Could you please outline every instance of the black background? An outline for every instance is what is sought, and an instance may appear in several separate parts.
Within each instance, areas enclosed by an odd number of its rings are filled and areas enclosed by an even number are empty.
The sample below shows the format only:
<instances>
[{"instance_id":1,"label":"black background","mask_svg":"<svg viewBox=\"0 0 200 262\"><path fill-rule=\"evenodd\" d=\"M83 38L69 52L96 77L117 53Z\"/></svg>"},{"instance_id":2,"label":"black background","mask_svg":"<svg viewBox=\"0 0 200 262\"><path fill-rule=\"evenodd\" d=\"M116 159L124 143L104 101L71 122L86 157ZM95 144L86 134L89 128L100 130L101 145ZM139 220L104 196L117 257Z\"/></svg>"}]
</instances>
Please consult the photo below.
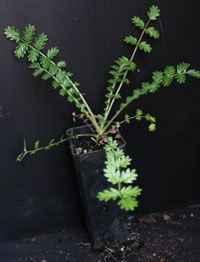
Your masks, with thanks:
<instances>
[{"instance_id":1,"label":"black background","mask_svg":"<svg viewBox=\"0 0 200 262\"><path fill-rule=\"evenodd\" d=\"M113 60L123 55L130 55L131 49L122 43L123 36L134 32L129 19L135 15L144 17L147 6L156 1L128 0L123 1L117 0L102 1L86 0L19 0L0 0L0 142L0 239L19 237L27 234L49 232L60 228L81 227L84 223L79 195L74 171L68 148L64 145L48 152L39 154L35 157L27 159L21 163L16 163L15 159L22 147L24 137L31 143L38 138L45 143L51 138L60 136L66 129L72 127L71 114L73 106L69 104L52 89L49 83L33 78L25 60L19 61L13 58L13 44L4 38L3 34L4 28L8 25L14 25L22 29L27 24L33 24L37 27L39 32L45 32L49 38L49 47L58 46L61 50L60 58L68 61L70 70L75 73L75 79L81 83L81 90L87 94L87 98L95 112L100 113L103 107L103 100L109 66ZM121 131L128 143L128 150L134 160L134 164L140 176L138 183L142 186L143 192L137 212L147 212L172 206L193 203L198 203L200 196L199 188L200 118L200 107L199 100L200 96L199 81L191 79L183 87L175 84L170 88L163 88L159 93L142 98L129 108L129 114L139 107L157 117L158 129L154 134L148 132L143 124L132 124ZM162 17L158 25L162 32L162 39L153 44L154 49L151 55L144 56L140 53L137 57L137 62L141 72L134 75L134 81L133 88L142 81L148 81L153 70L160 69L167 64L175 64L183 61L190 62L195 67L200 68L199 61L200 32L199 21L199 5L197 0L185 1L177 0L175 1L163 1L160 5L162 12Z\"/></svg>"}]
</instances>

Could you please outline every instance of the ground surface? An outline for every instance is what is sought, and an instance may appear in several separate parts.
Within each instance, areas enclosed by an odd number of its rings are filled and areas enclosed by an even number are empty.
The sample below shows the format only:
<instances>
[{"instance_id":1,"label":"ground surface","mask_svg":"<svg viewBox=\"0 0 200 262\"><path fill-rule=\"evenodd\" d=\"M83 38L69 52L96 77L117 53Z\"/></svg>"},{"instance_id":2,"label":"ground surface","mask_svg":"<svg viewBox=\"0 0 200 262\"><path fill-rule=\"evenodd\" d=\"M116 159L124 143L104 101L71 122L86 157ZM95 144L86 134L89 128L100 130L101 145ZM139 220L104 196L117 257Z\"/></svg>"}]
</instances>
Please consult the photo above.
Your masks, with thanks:
<instances>
[{"instance_id":1,"label":"ground surface","mask_svg":"<svg viewBox=\"0 0 200 262\"><path fill-rule=\"evenodd\" d=\"M167 261L174 262L200 262L200 206L194 206L189 208L148 215L136 218L129 217L130 238L128 242L117 246L112 246L108 247L101 253L93 251L89 243L87 233L85 229L74 229L53 234L32 237L20 240L0 242L0 262L57 262L64 262L68 261L73 262L97 262L106 261L111 262L115 261L120 262L144 262L155 261L163 262Z\"/></svg>"}]
</instances>

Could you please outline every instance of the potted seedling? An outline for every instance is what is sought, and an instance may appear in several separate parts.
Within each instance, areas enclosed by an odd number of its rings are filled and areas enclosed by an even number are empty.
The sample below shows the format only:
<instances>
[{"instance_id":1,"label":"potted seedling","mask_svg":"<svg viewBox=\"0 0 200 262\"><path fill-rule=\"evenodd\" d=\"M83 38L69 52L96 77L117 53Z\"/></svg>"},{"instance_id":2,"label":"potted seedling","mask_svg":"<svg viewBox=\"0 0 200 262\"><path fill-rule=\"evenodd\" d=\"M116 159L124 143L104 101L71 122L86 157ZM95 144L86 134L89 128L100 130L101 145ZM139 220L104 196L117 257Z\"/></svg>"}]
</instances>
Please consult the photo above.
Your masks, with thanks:
<instances>
[{"instance_id":1,"label":"potted seedling","mask_svg":"<svg viewBox=\"0 0 200 262\"><path fill-rule=\"evenodd\" d=\"M54 47L44 51L47 41L47 37L43 32L37 36L35 26L27 25L21 34L15 26L8 26L5 30L5 36L16 43L16 48L14 52L16 58L20 59L26 56L35 77L41 76L43 80L51 80L51 84L65 99L74 104L78 112L72 112L73 121L81 119L84 125L80 127L70 129L60 139L53 139L43 147L38 139L34 144L33 148L28 148L25 140L23 152L16 159L21 162L26 156L35 154L39 151L48 150L69 140L70 147L74 162L78 179L89 231L92 240L96 247L101 247L110 242L121 241L125 241L127 237L126 218L126 211L132 211L138 206L137 196L141 194L141 189L131 184L138 178L135 169L130 169L131 158L125 155L124 149L126 144L118 129L124 124L128 124L133 120L137 121L146 120L148 123L148 128L150 132L155 131L156 127L156 121L154 117L147 113L143 113L142 109L137 109L133 115L129 115L125 113L128 106L141 97L150 93L155 93L162 87L168 87L171 85L184 84L188 76L200 78L200 71L190 68L189 64L184 62L174 66L166 66L163 70L153 72L151 82L145 82L133 90L130 96L122 97L121 92L124 86L128 86L132 85L129 79L129 74L137 70L137 66L135 62L135 58L138 52L150 53L152 48L148 41L149 38L158 39L160 35L159 30L153 25L160 16L160 9L154 5L149 8L147 14L146 21L136 16L132 18L132 23L138 31L139 37L129 35L124 38L124 43L132 47L132 51L129 57L124 56L116 59L111 67L110 76L105 97L105 104L102 114L97 115L93 112L81 90L78 83L73 80L73 75L70 71L66 70L67 64L65 61L56 61L55 59L59 52L58 48ZM117 101L119 103L114 112L113 107Z\"/></svg>"}]
</instances>

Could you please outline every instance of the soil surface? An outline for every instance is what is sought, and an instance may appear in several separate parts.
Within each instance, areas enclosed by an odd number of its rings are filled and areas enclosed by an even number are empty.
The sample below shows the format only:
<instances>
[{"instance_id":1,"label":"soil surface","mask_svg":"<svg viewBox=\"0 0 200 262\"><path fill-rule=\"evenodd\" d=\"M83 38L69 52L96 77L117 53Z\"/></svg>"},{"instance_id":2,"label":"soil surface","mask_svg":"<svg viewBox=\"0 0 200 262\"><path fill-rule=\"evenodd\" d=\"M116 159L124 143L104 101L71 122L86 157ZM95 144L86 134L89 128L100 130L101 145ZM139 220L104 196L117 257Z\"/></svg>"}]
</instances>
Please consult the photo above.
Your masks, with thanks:
<instances>
[{"instance_id":1,"label":"soil surface","mask_svg":"<svg viewBox=\"0 0 200 262\"><path fill-rule=\"evenodd\" d=\"M116 245L112 245L101 251L94 251L91 246L88 238L86 229L82 228L69 230L47 235L35 236L19 240L8 241L0 243L0 262L23 262L27 261L32 262L64 262L68 261L73 262L111 262L115 261L120 262L148 262L152 261L164 262L168 261L173 262L200 262L200 205L186 208L134 217L130 216L128 222L130 234L127 242Z\"/></svg>"},{"instance_id":2,"label":"soil surface","mask_svg":"<svg viewBox=\"0 0 200 262\"><path fill-rule=\"evenodd\" d=\"M99 150L103 149L103 146L101 145L99 145L92 140L91 137L75 137L71 139L73 152L75 155L79 155L88 153Z\"/></svg>"},{"instance_id":3,"label":"soil surface","mask_svg":"<svg viewBox=\"0 0 200 262\"><path fill-rule=\"evenodd\" d=\"M75 155L80 155L90 153L95 151L102 150L104 146L104 144L98 144L90 137L85 137L87 136L80 137L76 136L72 138L71 137L72 146L72 150ZM125 143L124 142L122 139L120 134L117 135L119 136L115 136L115 140L117 140L119 146L121 146Z\"/></svg>"}]
</instances>

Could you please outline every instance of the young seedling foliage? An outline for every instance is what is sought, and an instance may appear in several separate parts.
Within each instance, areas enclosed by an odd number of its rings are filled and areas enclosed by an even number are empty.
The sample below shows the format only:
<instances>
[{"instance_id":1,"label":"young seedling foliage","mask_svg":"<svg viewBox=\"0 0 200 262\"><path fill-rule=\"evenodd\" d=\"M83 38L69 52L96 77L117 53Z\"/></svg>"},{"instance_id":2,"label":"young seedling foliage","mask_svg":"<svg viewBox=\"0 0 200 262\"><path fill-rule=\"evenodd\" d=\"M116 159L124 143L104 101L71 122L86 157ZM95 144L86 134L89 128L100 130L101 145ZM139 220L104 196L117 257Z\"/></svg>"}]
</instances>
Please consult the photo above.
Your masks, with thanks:
<instances>
[{"instance_id":1,"label":"young seedling foliage","mask_svg":"<svg viewBox=\"0 0 200 262\"><path fill-rule=\"evenodd\" d=\"M160 33L156 26L156 22L159 18L160 14L160 9L154 5L148 9L145 19L136 16L131 19L132 24L137 32L138 36L130 34L124 37L124 44L128 45L132 50L130 56L123 56L115 60L109 72L110 78L107 85L105 97L105 105L102 114L94 114L85 97L79 87L79 83L73 80L73 74L68 68L67 64L64 60L58 61L57 57L60 51L57 47L46 48L48 39L47 35L43 33L37 34L36 29L33 25L27 25L22 32L17 28L13 26L8 26L5 30L5 36L16 44L14 54L17 59L26 57L33 72L33 77L41 77L44 81L51 80L51 86L59 92L59 94L69 102L73 103L77 109L81 114L85 124L90 123L91 134L88 134L94 141L100 145L107 143L105 146L106 156L106 166L104 173L107 180L111 183L112 187L104 190L98 194L98 200L103 201L116 200L121 209L132 210L138 205L137 196L141 193L141 189L137 187L132 187L132 183L136 180L137 175L135 171L128 168L130 164L130 158L124 155L123 150L119 149L116 142L109 137L114 135L118 129L124 124L128 124L133 120L137 121L146 120L148 123L148 129L151 133L156 130L156 119L148 113L143 113L142 109L136 109L135 114L129 115L124 112L130 104L141 97L150 93L155 93L162 87L168 87L174 84L176 86L186 83L188 77L200 78L200 71L191 68L189 63L182 62L175 66L171 65L152 73L152 78L147 82L143 82L135 88L132 88L133 84L129 78L129 74L135 72L137 68L135 58L138 52L142 52L147 54L152 51L152 46L149 42L149 39L156 40L160 38ZM21 161L28 155L33 155L39 151L51 149L51 148L67 141L69 137L63 136L59 139L53 139L45 146L41 146L39 140L35 141L33 149L28 149L25 141L24 148L16 160ZM130 86L132 91L131 95L123 97L121 91L124 86ZM119 102L114 112L113 107L116 102Z\"/></svg>"},{"instance_id":2,"label":"young seedling foliage","mask_svg":"<svg viewBox=\"0 0 200 262\"><path fill-rule=\"evenodd\" d=\"M114 140L112 138L108 138L108 141L104 148L105 149L106 159L105 164L104 175L107 180L112 186L98 193L97 198L101 201L111 201L109 200L117 201L118 206L122 209L129 211L133 211L138 205L137 197L141 194L141 189L137 186L132 186L133 182L135 182L138 176L135 169L130 169L129 167L131 163L131 158L127 155L125 155L123 150L119 148L118 143Z\"/></svg>"}]
</instances>

